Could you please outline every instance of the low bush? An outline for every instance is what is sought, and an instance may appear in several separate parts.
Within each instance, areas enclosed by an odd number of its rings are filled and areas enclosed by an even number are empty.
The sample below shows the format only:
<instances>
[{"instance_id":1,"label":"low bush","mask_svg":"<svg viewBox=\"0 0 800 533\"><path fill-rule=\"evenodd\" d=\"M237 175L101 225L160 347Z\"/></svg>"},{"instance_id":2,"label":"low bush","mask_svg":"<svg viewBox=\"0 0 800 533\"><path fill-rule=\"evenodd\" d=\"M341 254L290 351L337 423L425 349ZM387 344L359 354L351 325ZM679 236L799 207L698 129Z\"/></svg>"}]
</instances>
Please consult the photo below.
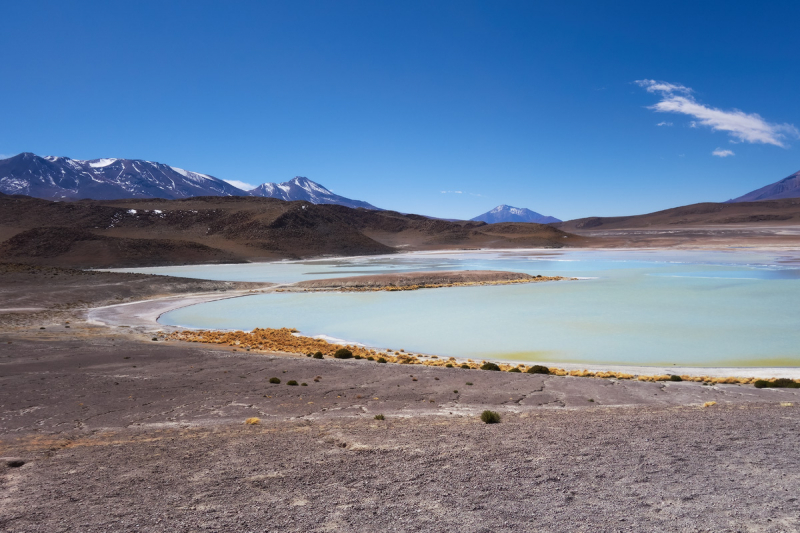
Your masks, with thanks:
<instances>
[{"instance_id":1,"label":"low bush","mask_svg":"<svg viewBox=\"0 0 800 533\"><path fill-rule=\"evenodd\" d=\"M536 374L550 374L550 372L549 368L541 365L533 365L532 367L528 368L527 373Z\"/></svg>"},{"instance_id":2,"label":"low bush","mask_svg":"<svg viewBox=\"0 0 800 533\"><path fill-rule=\"evenodd\" d=\"M510 369L509 368L508 372L521 373L521 370L519 368L515 367Z\"/></svg>"},{"instance_id":3,"label":"low bush","mask_svg":"<svg viewBox=\"0 0 800 533\"><path fill-rule=\"evenodd\" d=\"M387 363L387 360L385 358L381 357L380 356L377 360L377 363Z\"/></svg>"},{"instance_id":4,"label":"low bush","mask_svg":"<svg viewBox=\"0 0 800 533\"><path fill-rule=\"evenodd\" d=\"M492 362L487 362L480 366L481 370L500 371L500 367L496 364Z\"/></svg>"},{"instance_id":5,"label":"low bush","mask_svg":"<svg viewBox=\"0 0 800 533\"><path fill-rule=\"evenodd\" d=\"M368 356L367 359L369 361L373 361L375 360L373 356Z\"/></svg>"},{"instance_id":6,"label":"low bush","mask_svg":"<svg viewBox=\"0 0 800 533\"><path fill-rule=\"evenodd\" d=\"M313 354L313 358L318 359L323 359L323 355L321 352L317 351L317 352Z\"/></svg>"},{"instance_id":7,"label":"low bush","mask_svg":"<svg viewBox=\"0 0 800 533\"><path fill-rule=\"evenodd\" d=\"M454 367L453 364L449 363L448 363L444 366L447 368L452 368Z\"/></svg>"},{"instance_id":8,"label":"low bush","mask_svg":"<svg viewBox=\"0 0 800 533\"><path fill-rule=\"evenodd\" d=\"M385 418L383 414L378 414L373 418L376 420L385 420Z\"/></svg>"},{"instance_id":9,"label":"low bush","mask_svg":"<svg viewBox=\"0 0 800 533\"><path fill-rule=\"evenodd\" d=\"M303 386L307 386L307 383L305 382L303 382L299 385Z\"/></svg>"},{"instance_id":10,"label":"low bush","mask_svg":"<svg viewBox=\"0 0 800 533\"><path fill-rule=\"evenodd\" d=\"M312 353L308 353L307 352L306 357L312 357L313 355Z\"/></svg>"},{"instance_id":11,"label":"low bush","mask_svg":"<svg viewBox=\"0 0 800 533\"><path fill-rule=\"evenodd\" d=\"M269 383L276 384L280 384L281 382L281 380L280 379L276 377L273 377L269 379Z\"/></svg>"},{"instance_id":12,"label":"low bush","mask_svg":"<svg viewBox=\"0 0 800 533\"><path fill-rule=\"evenodd\" d=\"M458 390L453 390L453 393L458 394Z\"/></svg>"},{"instance_id":13,"label":"low bush","mask_svg":"<svg viewBox=\"0 0 800 533\"><path fill-rule=\"evenodd\" d=\"M499 423L501 420L500 414L496 412L488 410L486 410L481 413L480 420L488 424L495 423Z\"/></svg>"},{"instance_id":14,"label":"low bush","mask_svg":"<svg viewBox=\"0 0 800 533\"><path fill-rule=\"evenodd\" d=\"M286 384L290 386L298 386L298 382L295 380L288 380Z\"/></svg>"},{"instance_id":15,"label":"low bush","mask_svg":"<svg viewBox=\"0 0 800 533\"><path fill-rule=\"evenodd\" d=\"M466 385L471 386L474 384L471 382L466 382Z\"/></svg>"},{"instance_id":16,"label":"low bush","mask_svg":"<svg viewBox=\"0 0 800 533\"><path fill-rule=\"evenodd\" d=\"M669 380L673 382L680 382L684 380L678 375L670 375Z\"/></svg>"},{"instance_id":17,"label":"low bush","mask_svg":"<svg viewBox=\"0 0 800 533\"><path fill-rule=\"evenodd\" d=\"M363 356L359 355L354 355L353 357L358 360L363 359Z\"/></svg>"},{"instance_id":18,"label":"low bush","mask_svg":"<svg viewBox=\"0 0 800 533\"><path fill-rule=\"evenodd\" d=\"M352 352L348 349L344 348L339 348L334 354L334 358L343 359L348 359L353 357L353 356Z\"/></svg>"},{"instance_id":19,"label":"low bush","mask_svg":"<svg viewBox=\"0 0 800 533\"><path fill-rule=\"evenodd\" d=\"M764 380L758 380L753 384L757 388L800 388L800 383L794 381L794 380L786 378L780 378L772 381Z\"/></svg>"},{"instance_id":20,"label":"low bush","mask_svg":"<svg viewBox=\"0 0 800 533\"><path fill-rule=\"evenodd\" d=\"M470 365L469 365L465 363L463 364L462 364L460 368L465 369L471 369Z\"/></svg>"}]
</instances>

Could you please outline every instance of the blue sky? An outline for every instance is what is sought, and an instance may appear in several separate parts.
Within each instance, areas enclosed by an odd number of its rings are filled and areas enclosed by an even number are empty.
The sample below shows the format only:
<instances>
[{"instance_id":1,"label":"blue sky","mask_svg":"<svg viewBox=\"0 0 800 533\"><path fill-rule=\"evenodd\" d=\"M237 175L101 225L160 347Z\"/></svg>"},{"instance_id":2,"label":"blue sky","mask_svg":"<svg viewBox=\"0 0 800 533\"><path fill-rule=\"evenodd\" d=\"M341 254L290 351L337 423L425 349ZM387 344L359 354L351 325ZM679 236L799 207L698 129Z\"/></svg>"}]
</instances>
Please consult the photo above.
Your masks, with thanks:
<instances>
[{"instance_id":1,"label":"blue sky","mask_svg":"<svg viewBox=\"0 0 800 533\"><path fill-rule=\"evenodd\" d=\"M5 2L2 11L0 90L0 155L25 151L83 159L117 157L148 159L253 185L304 175L343 195L368 201L380 207L445 217L469 218L504 203L567 219L585 216L634 214L703 201L725 201L800 170L800 56L792 23L800 19L799 2L450 2L376 1L194 2Z\"/></svg>"}]
</instances>

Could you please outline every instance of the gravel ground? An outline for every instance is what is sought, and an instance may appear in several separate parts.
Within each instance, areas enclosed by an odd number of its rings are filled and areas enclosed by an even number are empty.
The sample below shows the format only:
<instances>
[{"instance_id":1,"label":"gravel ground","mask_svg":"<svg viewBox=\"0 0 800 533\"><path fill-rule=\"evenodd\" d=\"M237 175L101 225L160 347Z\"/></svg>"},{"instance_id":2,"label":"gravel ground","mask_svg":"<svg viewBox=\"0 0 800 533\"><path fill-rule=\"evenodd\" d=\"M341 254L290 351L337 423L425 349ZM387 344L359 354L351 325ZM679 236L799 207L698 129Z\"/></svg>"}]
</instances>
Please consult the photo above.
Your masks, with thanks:
<instances>
[{"instance_id":1,"label":"gravel ground","mask_svg":"<svg viewBox=\"0 0 800 533\"><path fill-rule=\"evenodd\" d=\"M625 381L399 365L237 351L232 348L177 342L154 342L146 324L160 304L144 305L133 328L117 321L103 326L87 322L85 308L179 292L247 290L251 287L172 280L150 284L150 280L37 269L0 276L0 309L7 309L0 327L0 532L375 531L705 531L800 532L800 450L800 389L759 389L743 385ZM501 424L483 424L478 415L486 408L501 413ZM291 379L307 385L288 386Z\"/></svg>"}]
</instances>

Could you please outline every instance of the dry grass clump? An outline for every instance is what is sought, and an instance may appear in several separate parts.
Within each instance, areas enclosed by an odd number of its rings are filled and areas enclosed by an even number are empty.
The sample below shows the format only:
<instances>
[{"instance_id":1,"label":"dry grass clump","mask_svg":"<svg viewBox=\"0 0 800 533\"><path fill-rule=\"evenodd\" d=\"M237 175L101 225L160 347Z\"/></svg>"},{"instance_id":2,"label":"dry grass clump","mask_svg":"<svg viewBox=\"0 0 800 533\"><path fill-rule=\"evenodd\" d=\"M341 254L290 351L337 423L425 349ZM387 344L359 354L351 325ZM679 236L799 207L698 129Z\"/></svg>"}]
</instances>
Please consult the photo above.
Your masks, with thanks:
<instances>
[{"instance_id":1,"label":"dry grass clump","mask_svg":"<svg viewBox=\"0 0 800 533\"><path fill-rule=\"evenodd\" d=\"M718 403L715 401L707 401L709 402L705 402L703 405L704 408L710 407L715 405Z\"/></svg>"},{"instance_id":2,"label":"dry grass clump","mask_svg":"<svg viewBox=\"0 0 800 533\"><path fill-rule=\"evenodd\" d=\"M794 403L790 402L782 402L779 404L783 407L793 407L794 405Z\"/></svg>"},{"instance_id":3,"label":"dry grass clump","mask_svg":"<svg viewBox=\"0 0 800 533\"><path fill-rule=\"evenodd\" d=\"M245 420L245 424L250 425L256 425L260 423L260 418L256 417L250 417L252 418L248 418Z\"/></svg>"}]
</instances>

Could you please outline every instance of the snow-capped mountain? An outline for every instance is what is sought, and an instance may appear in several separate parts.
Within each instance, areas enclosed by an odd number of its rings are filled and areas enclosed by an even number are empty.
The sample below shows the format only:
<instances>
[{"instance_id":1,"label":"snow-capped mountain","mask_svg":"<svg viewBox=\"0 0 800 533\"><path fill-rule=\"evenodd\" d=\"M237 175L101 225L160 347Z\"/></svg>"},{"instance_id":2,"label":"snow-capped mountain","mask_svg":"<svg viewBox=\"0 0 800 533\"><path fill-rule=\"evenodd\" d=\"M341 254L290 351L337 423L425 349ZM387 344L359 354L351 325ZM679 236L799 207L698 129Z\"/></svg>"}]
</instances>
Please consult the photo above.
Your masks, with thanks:
<instances>
[{"instance_id":1,"label":"snow-capped mountain","mask_svg":"<svg viewBox=\"0 0 800 533\"><path fill-rule=\"evenodd\" d=\"M7 194L19 194L52 200L74 200L88 198L101 200L131 198L160 198L173 199L197 196L247 196L246 192L212 176L189 171L159 163L141 160L115 159L76 160L65 157L48 156L41 157L31 153L24 153L0 161L0 192Z\"/></svg>"},{"instance_id":2,"label":"snow-capped mountain","mask_svg":"<svg viewBox=\"0 0 800 533\"><path fill-rule=\"evenodd\" d=\"M249 191L249 195L282 199L287 201L304 200L316 204L335 204L353 208L362 208L374 210L380 209L366 202L351 199L335 194L321 185L307 178L298 176L287 182L278 184L274 183L265 183Z\"/></svg>"},{"instance_id":3,"label":"snow-capped mountain","mask_svg":"<svg viewBox=\"0 0 800 533\"><path fill-rule=\"evenodd\" d=\"M506 205L501 205L489 211L470 220L475 221L482 221L490 224L504 222L530 222L544 224L557 222L561 222L561 220L551 216L545 216L525 208L518 208Z\"/></svg>"},{"instance_id":4,"label":"snow-capped mountain","mask_svg":"<svg viewBox=\"0 0 800 533\"><path fill-rule=\"evenodd\" d=\"M758 189L737 198L729 200L727 203L750 202L766 200L772 200L788 198L796 198L800 197L800 171L795 173L777 182Z\"/></svg>"}]
</instances>

